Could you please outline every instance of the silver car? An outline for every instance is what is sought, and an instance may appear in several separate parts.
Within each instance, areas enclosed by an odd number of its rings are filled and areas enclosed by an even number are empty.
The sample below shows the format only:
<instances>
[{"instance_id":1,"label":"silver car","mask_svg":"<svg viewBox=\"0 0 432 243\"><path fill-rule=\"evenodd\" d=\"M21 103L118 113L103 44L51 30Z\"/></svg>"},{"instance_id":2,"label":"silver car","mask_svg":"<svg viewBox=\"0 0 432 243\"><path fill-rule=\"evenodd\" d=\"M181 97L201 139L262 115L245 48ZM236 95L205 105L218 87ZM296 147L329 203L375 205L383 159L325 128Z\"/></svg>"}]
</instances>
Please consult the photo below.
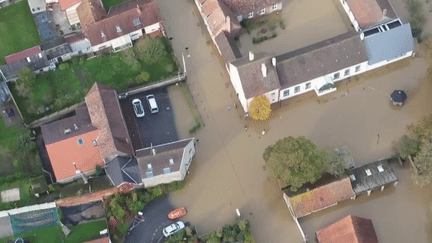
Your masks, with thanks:
<instances>
[{"instance_id":1,"label":"silver car","mask_svg":"<svg viewBox=\"0 0 432 243\"><path fill-rule=\"evenodd\" d=\"M155 96L152 94L146 96L147 102L149 106L151 113L157 113L159 111L158 106L156 102Z\"/></svg>"},{"instance_id":2,"label":"silver car","mask_svg":"<svg viewBox=\"0 0 432 243\"><path fill-rule=\"evenodd\" d=\"M139 117L144 117L145 114L144 109L142 105L142 103L140 99L134 99L132 102L132 103L136 117L141 118Z\"/></svg>"},{"instance_id":3,"label":"silver car","mask_svg":"<svg viewBox=\"0 0 432 243\"><path fill-rule=\"evenodd\" d=\"M170 225L163 229L163 235L166 237L168 237L173 234L185 228L185 225L181 220Z\"/></svg>"}]
</instances>

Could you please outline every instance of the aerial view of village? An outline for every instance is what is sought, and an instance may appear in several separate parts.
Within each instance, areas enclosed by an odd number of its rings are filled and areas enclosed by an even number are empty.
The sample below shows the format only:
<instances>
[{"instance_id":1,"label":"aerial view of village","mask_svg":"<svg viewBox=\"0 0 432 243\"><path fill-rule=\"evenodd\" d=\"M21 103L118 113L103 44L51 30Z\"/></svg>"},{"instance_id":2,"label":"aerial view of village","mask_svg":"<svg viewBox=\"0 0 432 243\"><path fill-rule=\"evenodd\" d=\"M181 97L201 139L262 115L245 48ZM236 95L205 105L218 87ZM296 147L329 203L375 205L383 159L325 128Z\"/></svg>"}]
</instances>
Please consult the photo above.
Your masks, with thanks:
<instances>
[{"instance_id":1,"label":"aerial view of village","mask_svg":"<svg viewBox=\"0 0 432 243\"><path fill-rule=\"evenodd\" d=\"M0 0L0 243L316 243L430 243L432 238L432 2L428 0Z\"/></svg>"}]
</instances>

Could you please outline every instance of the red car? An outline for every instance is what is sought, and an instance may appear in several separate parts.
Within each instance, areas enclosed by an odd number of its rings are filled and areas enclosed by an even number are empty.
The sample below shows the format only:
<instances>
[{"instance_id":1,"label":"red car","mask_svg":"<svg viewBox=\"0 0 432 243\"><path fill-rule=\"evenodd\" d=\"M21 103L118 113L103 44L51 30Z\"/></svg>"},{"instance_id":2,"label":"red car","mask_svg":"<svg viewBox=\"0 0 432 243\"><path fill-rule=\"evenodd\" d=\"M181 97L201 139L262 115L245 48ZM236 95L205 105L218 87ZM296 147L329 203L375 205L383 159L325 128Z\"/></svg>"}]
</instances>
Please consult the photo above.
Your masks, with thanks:
<instances>
[{"instance_id":1,"label":"red car","mask_svg":"<svg viewBox=\"0 0 432 243\"><path fill-rule=\"evenodd\" d=\"M168 215L168 219L171 220L176 220L181 218L185 216L186 216L187 212L185 208L186 207L181 206L181 207L175 209L171 211Z\"/></svg>"}]
</instances>

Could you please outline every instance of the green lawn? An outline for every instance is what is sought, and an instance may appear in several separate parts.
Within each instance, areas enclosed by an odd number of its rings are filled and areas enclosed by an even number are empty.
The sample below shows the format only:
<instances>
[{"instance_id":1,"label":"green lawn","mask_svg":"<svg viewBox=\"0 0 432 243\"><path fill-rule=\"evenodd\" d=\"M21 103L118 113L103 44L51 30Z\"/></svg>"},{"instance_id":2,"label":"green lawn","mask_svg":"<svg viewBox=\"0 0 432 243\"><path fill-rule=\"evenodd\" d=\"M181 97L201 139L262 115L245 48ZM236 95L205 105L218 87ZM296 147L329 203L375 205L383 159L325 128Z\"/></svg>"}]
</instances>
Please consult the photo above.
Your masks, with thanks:
<instances>
[{"instance_id":1,"label":"green lawn","mask_svg":"<svg viewBox=\"0 0 432 243\"><path fill-rule=\"evenodd\" d=\"M15 238L21 237L23 238L27 238L31 243L38 243L59 242L63 242L64 236L62 232L61 227L62 226L58 225L53 227L48 227L35 230L20 234L15 235ZM0 239L0 243L6 243L9 241L15 239L11 236L6 238Z\"/></svg>"},{"instance_id":2,"label":"green lawn","mask_svg":"<svg viewBox=\"0 0 432 243\"><path fill-rule=\"evenodd\" d=\"M121 3L131 1L129 0L102 0L102 2L104 6L104 8L108 11L110 7L114 6Z\"/></svg>"},{"instance_id":3,"label":"green lawn","mask_svg":"<svg viewBox=\"0 0 432 243\"><path fill-rule=\"evenodd\" d=\"M147 62L137 57L135 48L130 48L124 51L100 56L87 60L83 57L76 57L65 63L61 64L62 68L52 72L47 72L38 76L33 91L33 98L24 98L19 96L13 86L15 84L10 84L10 89L23 116L25 123L29 123L42 117L82 101L87 92L96 81L110 87L115 88L118 92L122 92L132 87L146 83L144 82L138 83L134 81L140 73L147 72L150 76L148 82L157 81L177 74L178 69L177 64L171 51L167 40L162 38L160 48L165 50L160 52L159 62ZM47 106L51 109L47 112L44 110Z\"/></svg>"},{"instance_id":4,"label":"green lawn","mask_svg":"<svg viewBox=\"0 0 432 243\"><path fill-rule=\"evenodd\" d=\"M5 202L7 203L0 202L0 211L5 210L11 209L17 207L21 207L31 205L36 203L36 198L30 192L31 187L30 183L29 178L25 178L25 179L11 183L6 183L1 185L0 187L0 191L1 191L18 187L20 188L20 200L15 202Z\"/></svg>"},{"instance_id":5,"label":"green lawn","mask_svg":"<svg viewBox=\"0 0 432 243\"><path fill-rule=\"evenodd\" d=\"M15 142L20 135L24 132L19 129L19 128L15 126L11 126L7 127L6 126L3 120L3 117L0 116L0 145L6 147L10 149L14 146ZM15 114L18 115L20 114Z\"/></svg>"},{"instance_id":6,"label":"green lawn","mask_svg":"<svg viewBox=\"0 0 432 243\"><path fill-rule=\"evenodd\" d=\"M77 225L70 228L72 231L68 236L65 241L65 243L79 243L92 240L99 237L100 235L100 231L107 229L107 225L106 224L105 219L102 220L94 221Z\"/></svg>"},{"instance_id":7,"label":"green lawn","mask_svg":"<svg viewBox=\"0 0 432 243\"><path fill-rule=\"evenodd\" d=\"M32 15L29 8L27 1L22 1L0 9L0 66L5 63L4 57L11 54L18 52L36 45L40 44L40 38Z\"/></svg>"}]
</instances>

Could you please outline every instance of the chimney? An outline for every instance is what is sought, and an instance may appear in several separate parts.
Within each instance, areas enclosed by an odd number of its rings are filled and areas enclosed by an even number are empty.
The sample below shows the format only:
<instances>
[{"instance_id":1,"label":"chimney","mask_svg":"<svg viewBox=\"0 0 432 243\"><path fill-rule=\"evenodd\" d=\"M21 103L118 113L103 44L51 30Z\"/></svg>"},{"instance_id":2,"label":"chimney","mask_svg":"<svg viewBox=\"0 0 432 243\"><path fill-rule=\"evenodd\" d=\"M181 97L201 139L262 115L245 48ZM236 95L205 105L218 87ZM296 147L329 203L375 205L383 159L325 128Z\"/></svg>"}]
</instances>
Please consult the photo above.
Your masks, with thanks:
<instances>
[{"instance_id":1,"label":"chimney","mask_svg":"<svg viewBox=\"0 0 432 243\"><path fill-rule=\"evenodd\" d=\"M137 3L137 10L139 14L140 12L140 15L142 11L139 5Z\"/></svg>"},{"instance_id":2,"label":"chimney","mask_svg":"<svg viewBox=\"0 0 432 243\"><path fill-rule=\"evenodd\" d=\"M252 61L254 60L254 53L251 51L249 51L249 60Z\"/></svg>"},{"instance_id":3,"label":"chimney","mask_svg":"<svg viewBox=\"0 0 432 243\"><path fill-rule=\"evenodd\" d=\"M267 77L267 68L265 64L266 63L262 63L261 67L262 71L262 73L263 77Z\"/></svg>"},{"instance_id":4,"label":"chimney","mask_svg":"<svg viewBox=\"0 0 432 243\"><path fill-rule=\"evenodd\" d=\"M156 155L156 153L155 149L152 149L153 156L154 155Z\"/></svg>"},{"instance_id":5,"label":"chimney","mask_svg":"<svg viewBox=\"0 0 432 243\"><path fill-rule=\"evenodd\" d=\"M383 12L383 16L386 16L387 14L387 9L384 9Z\"/></svg>"},{"instance_id":6,"label":"chimney","mask_svg":"<svg viewBox=\"0 0 432 243\"><path fill-rule=\"evenodd\" d=\"M272 59L272 64L275 68L276 66L276 59L274 56Z\"/></svg>"}]
</instances>

